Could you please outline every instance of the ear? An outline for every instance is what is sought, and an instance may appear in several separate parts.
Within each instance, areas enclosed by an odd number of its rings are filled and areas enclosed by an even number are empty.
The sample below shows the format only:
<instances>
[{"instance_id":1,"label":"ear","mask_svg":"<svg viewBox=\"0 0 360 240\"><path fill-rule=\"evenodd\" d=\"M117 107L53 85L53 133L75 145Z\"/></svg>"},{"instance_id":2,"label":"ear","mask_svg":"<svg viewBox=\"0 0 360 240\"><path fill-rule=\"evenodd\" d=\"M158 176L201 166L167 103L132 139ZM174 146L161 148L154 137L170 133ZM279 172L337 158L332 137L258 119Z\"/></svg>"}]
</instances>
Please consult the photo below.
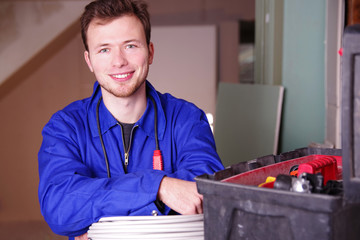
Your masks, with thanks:
<instances>
[{"instance_id":1,"label":"ear","mask_svg":"<svg viewBox=\"0 0 360 240\"><path fill-rule=\"evenodd\" d=\"M89 52L87 51L84 52L84 57L87 64L91 72L93 72L93 68L90 60Z\"/></svg>"},{"instance_id":2,"label":"ear","mask_svg":"<svg viewBox=\"0 0 360 240\"><path fill-rule=\"evenodd\" d=\"M149 65L152 64L154 57L154 46L152 42L150 42L148 49L149 47Z\"/></svg>"}]
</instances>

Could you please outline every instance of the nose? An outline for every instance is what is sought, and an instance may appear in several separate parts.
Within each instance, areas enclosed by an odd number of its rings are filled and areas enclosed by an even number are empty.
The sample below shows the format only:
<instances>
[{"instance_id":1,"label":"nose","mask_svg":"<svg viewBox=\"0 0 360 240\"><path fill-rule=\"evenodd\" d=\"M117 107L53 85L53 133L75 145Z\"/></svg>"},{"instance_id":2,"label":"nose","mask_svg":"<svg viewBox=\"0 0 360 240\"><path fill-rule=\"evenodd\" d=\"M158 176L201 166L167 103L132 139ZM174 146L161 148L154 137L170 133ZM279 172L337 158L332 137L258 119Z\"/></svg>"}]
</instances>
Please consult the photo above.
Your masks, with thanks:
<instances>
[{"instance_id":1,"label":"nose","mask_svg":"<svg viewBox=\"0 0 360 240\"><path fill-rule=\"evenodd\" d=\"M115 50L117 51L113 51L112 58L112 65L115 67L120 67L125 66L128 62L126 56L123 51L119 50Z\"/></svg>"}]
</instances>

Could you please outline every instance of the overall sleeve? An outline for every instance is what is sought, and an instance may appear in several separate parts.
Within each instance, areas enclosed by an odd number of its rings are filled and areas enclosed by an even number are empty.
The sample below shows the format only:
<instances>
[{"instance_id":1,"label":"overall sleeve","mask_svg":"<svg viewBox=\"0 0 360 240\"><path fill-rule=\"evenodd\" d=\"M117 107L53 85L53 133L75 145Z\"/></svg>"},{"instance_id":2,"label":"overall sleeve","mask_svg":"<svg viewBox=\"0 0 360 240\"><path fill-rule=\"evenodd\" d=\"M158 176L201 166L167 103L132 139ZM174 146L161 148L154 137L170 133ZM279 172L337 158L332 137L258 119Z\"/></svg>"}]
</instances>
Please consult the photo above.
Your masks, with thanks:
<instances>
[{"instance_id":1,"label":"overall sleeve","mask_svg":"<svg viewBox=\"0 0 360 240\"><path fill-rule=\"evenodd\" d=\"M216 151L215 141L209 124L205 114L202 110L193 107L182 108L174 126L177 154L177 170L172 174L167 175L170 177L193 181L195 177L204 174L211 174L224 168Z\"/></svg>"},{"instance_id":2,"label":"overall sleeve","mask_svg":"<svg viewBox=\"0 0 360 240\"><path fill-rule=\"evenodd\" d=\"M93 172L85 164L86 161L81 154L79 133L74 125L67 122L57 115L51 119L49 123L43 128L43 142L38 155L40 180L39 184L38 195L42 214L53 231L57 234L73 237L78 236L86 232L88 228L92 223L96 222L102 217L118 215L150 215L152 210L156 210L155 201L160 183L165 174L160 171L149 170L138 173L131 173L110 179L105 176L103 178L95 177ZM98 160L102 162L103 158Z\"/></svg>"}]
</instances>

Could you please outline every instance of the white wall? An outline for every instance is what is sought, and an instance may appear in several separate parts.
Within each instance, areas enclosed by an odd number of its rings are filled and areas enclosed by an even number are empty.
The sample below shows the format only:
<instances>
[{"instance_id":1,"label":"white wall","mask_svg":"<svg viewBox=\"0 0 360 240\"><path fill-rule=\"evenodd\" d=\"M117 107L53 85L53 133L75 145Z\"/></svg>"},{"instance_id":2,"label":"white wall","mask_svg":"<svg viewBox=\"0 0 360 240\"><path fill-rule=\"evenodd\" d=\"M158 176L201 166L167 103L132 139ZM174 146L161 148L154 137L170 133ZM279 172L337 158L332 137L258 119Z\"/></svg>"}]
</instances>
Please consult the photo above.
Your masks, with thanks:
<instances>
[{"instance_id":1,"label":"white wall","mask_svg":"<svg viewBox=\"0 0 360 240\"><path fill-rule=\"evenodd\" d=\"M154 63L151 65L148 80L161 92L168 92L177 97L185 99L194 103L201 108L207 113L215 114L215 106L217 82L217 58L216 54L217 50L217 34L215 26L175 26L171 27L153 27L152 32L152 39L155 49L155 54Z\"/></svg>"}]
</instances>

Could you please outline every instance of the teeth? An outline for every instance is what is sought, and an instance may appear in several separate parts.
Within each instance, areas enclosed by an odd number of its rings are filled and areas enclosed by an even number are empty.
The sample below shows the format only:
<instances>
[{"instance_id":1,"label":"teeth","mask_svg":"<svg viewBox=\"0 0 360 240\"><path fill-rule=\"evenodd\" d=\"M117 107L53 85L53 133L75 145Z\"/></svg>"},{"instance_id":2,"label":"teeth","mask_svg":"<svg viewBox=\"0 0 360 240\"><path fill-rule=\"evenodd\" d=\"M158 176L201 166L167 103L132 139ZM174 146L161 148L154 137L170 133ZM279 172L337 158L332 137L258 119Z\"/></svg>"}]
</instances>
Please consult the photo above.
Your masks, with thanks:
<instances>
[{"instance_id":1,"label":"teeth","mask_svg":"<svg viewBox=\"0 0 360 240\"><path fill-rule=\"evenodd\" d=\"M116 78L125 78L129 76L130 75L128 72L127 74L124 74L112 75Z\"/></svg>"}]
</instances>

